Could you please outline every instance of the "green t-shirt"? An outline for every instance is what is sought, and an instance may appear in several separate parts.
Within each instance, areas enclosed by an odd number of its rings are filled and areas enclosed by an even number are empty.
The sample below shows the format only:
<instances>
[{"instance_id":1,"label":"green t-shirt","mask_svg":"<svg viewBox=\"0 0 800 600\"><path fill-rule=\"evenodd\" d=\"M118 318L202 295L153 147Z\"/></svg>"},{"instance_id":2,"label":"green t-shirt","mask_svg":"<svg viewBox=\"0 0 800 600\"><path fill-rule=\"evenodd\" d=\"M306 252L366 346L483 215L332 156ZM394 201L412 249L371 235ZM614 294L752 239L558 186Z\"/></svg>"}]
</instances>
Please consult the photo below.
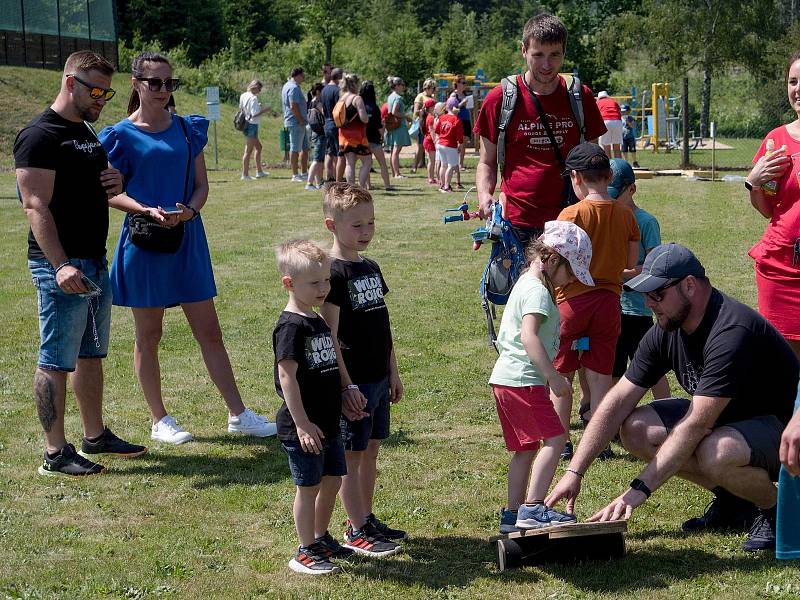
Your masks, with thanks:
<instances>
[{"instance_id":1,"label":"green t-shirt","mask_svg":"<svg viewBox=\"0 0 800 600\"><path fill-rule=\"evenodd\" d=\"M538 335L551 361L557 353L560 340L559 332L560 324L559 312L546 287L536 276L526 271L515 284L503 313L497 341L499 355L489 380L490 384L518 387L546 385L546 380L530 360L521 341L521 329L523 317L528 314L539 314L545 317L539 329Z\"/></svg>"}]
</instances>

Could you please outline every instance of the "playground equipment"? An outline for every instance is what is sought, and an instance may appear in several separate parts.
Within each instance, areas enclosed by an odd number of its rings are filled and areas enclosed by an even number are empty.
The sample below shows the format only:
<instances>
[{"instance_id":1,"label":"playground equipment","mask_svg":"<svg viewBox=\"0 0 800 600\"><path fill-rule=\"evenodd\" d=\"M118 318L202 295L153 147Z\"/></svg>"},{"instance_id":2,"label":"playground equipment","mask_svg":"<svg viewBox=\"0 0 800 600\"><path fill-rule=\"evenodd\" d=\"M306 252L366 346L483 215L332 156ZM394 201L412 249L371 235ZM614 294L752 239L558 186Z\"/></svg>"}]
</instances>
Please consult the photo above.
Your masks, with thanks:
<instances>
[{"instance_id":1,"label":"playground equipment","mask_svg":"<svg viewBox=\"0 0 800 600\"><path fill-rule=\"evenodd\" d=\"M680 149L683 143L681 97L673 97L669 95L669 83L653 83L650 90L643 91L641 97L640 130L641 134L639 139L644 141L643 149L651 148L657 154L662 148L667 152ZM696 136L694 131L689 131L689 145L692 150L704 145L703 136ZM635 88L631 94L635 95Z\"/></svg>"}]
</instances>

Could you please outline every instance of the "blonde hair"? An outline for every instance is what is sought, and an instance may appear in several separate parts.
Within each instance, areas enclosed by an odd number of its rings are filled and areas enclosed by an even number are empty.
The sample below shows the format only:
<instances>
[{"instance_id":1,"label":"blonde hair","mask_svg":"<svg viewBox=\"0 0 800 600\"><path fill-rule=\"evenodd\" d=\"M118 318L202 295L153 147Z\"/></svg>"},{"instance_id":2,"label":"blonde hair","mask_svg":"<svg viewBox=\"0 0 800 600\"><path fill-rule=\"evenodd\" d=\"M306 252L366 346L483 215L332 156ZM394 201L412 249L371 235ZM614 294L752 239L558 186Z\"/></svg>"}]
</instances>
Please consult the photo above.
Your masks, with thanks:
<instances>
[{"instance_id":1,"label":"blonde hair","mask_svg":"<svg viewBox=\"0 0 800 600\"><path fill-rule=\"evenodd\" d=\"M342 77L339 83L339 87L341 91L349 92L351 93L358 94L359 86L359 77L353 73L345 72Z\"/></svg>"},{"instance_id":2,"label":"blonde hair","mask_svg":"<svg viewBox=\"0 0 800 600\"><path fill-rule=\"evenodd\" d=\"M247 89L247 90L251 92L256 88L263 88L263 84L260 80L256 79L254 79L248 84Z\"/></svg>"},{"instance_id":3,"label":"blonde hair","mask_svg":"<svg viewBox=\"0 0 800 600\"><path fill-rule=\"evenodd\" d=\"M362 203L373 203L373 199L370 193L366 190L347 183L335 183L327 187L323 202L323 212L326 217L331 218L335 220L349 210Z\"/></svg>"},{"instance_id":4,"label":"blonde hair","mask_svg":"<svg viewBox=\"0 0 800 600\"><path fill-rule=\"evenodd\" d=\"M283 276L295 277L313 268L322 266L329 261L327 253L320 247L316 244L308 240L300 239L295 239L283 243L276 248L276 260L279 273Z\"/></svg>"},{"instance_id":5,"label":"blonde hair","mask_svg":"<svg viewBox=\"0 0 800 600\"><path fill-rule=\"evenodd\" d=\"M437 82L434 78L429 78L424 81L422 88L424 90L433 87L435 90L438 86Z\"/></svg>"},{"instance_id":6,"label":"blonde hair","mask_svg":"<svg viewBox=\"0 0 800 600\"><path fill-rule=\"evenodd\" d=\"M445 102L437 102L434 107L434 114L437 118L442 115L444 109L446 105Z\"/></svg>"}]
</instances>

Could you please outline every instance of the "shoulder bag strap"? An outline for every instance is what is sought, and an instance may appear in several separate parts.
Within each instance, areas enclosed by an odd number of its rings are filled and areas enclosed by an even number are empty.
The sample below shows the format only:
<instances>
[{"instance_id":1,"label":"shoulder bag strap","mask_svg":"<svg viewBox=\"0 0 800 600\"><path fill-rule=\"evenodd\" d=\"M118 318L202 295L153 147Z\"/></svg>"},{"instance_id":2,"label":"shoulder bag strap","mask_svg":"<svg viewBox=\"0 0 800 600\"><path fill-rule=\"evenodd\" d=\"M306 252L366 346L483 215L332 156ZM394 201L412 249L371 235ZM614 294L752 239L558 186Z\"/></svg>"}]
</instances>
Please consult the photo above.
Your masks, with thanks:
<instances>
[{"instance_id":1,"label":"shoulder bag strap","mask_svg":"<svg viewBox=\"0 0 800 600\"><path fill-rule=\"evenodd\" d=\"M516 104L518 91L518 87L513 77L506 77L501 80L502 95L502 99L498 121L497 156L497 162L500 172L501 180L503 177L505 157L506 133L511 121Z\"/></svg>"},{"instance_id":2,"label":"shoulder bag strap","mask_svg":"<svg viewBox=\"0 0 800 600\"><path fill-rule=\"evenodd\" d=\"M183 132L187 147L187 162L184 182L183 197L184 206L187 202L188 182L191 168L192 152L190 139L185 122L183 117L178 117L179 123Z\"/></svg>"},{"instance_id":3,"label":"shoulder bag strap","mask_svg":"<svg viewBox=\"0 0 800 600\"><path fill-rule=\"evenodd\" d=\"M586 132L582 99L582 84L580 78L576 75L571 75L571 81L567 86L568 96L573 113L576 118L580 135L580 143L586 142L585 134Z\"/></svg>"}]
</instances>

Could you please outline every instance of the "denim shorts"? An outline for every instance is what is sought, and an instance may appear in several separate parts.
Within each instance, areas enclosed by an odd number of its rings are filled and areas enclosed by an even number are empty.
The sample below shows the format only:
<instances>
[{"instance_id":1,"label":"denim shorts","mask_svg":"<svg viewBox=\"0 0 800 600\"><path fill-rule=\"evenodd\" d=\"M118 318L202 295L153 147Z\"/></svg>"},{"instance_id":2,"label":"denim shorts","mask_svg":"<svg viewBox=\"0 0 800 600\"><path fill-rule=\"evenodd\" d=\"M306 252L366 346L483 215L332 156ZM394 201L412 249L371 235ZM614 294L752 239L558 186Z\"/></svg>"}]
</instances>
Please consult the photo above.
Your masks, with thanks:
<instances>
[{"instance_id":1,"label":"denim shorts","mask_svg":"<svg viewBox=\"0 0 800 600\"><path fill-rule=\"evenodd\" d=\"M364 411L370 415L355 421L350 421L343 416L341 420L341 436L346 450L353 451L365 451L370 439L381 440L385 439L389 436L390 426L389 380L388 377L379 382L370 384L358 384L359 390L368 399Z\"/></svg>"},{"instance_id":2,"label":"denim shorts","mask_svg":"<svg viewBox=\"0 0 800 600\"><path fill-rule=\"evenodd\" d=\"M248 123L243 131L244 136L247 138L253 138L258 139L258 132L259 126L258 124Z\"/></svg>"},{"instance_id":3,"label":"denim shorts","mask_svg":"<svg viewBox=\"0 0 800 600\"><path fill-rule=\"evenodd\" d=\"M28 264L33 283L37 290L40 334L40 346L37 366L42 369L71 372L75 370L78 358L105 358L108 352L112 298L106 259L69 259L70 263L101 288L101 294L92 298L86 298L76 294L66 294L56 283L55 270L47 259L29 260Z\"/></svg>"},{"instance_id":4,"label":"denim shorts","mask_svg":"<svg viewBox=\"0 0 800 600\"><path fill-rule=\"evenodd\" d=\"M289 132L290 140L290 152L296 152L307 151L309 148L309 143L306 126L304 125L297 125L293 126L288 126L287 128Z\"/></svg>"},{"instance_id":5,"label":"denim shorts","mask_svg":"<svg viewBox=\"0 0 800 600\"><path fill-rule=\"evenodd\" d=\"M313 162L324 162L325 158L326 142L325 134L318 134L312 131L311 136L311 149L310 160Z\"/></svg>"},{"instance_id":6,"label":"denim shorts","mask_svg":"<svg viewBox=\"0 0 800 600\"><path fill-rule=\"evenodd\" d=\"M326 122L324 127L326 146L326 155L329 156L337 157L339 152L338 130L332 122Z\"/></svg>"},{"instance_id":7,"label":"denim shorts","mask_svg":"<svg viewBox=\"0 0 800 600\"><path fill-rule=\"evenodd\" d=\"M321 481L323 476L342 476L347 474L347 470L342 439L338 435L335 439L324 441L322 450L319 454L303 451L299 441L282 441L282 447L287 454L292 478L295 485L301 487L312 487L318 485Z\"/></svg>"}]
</instances>

